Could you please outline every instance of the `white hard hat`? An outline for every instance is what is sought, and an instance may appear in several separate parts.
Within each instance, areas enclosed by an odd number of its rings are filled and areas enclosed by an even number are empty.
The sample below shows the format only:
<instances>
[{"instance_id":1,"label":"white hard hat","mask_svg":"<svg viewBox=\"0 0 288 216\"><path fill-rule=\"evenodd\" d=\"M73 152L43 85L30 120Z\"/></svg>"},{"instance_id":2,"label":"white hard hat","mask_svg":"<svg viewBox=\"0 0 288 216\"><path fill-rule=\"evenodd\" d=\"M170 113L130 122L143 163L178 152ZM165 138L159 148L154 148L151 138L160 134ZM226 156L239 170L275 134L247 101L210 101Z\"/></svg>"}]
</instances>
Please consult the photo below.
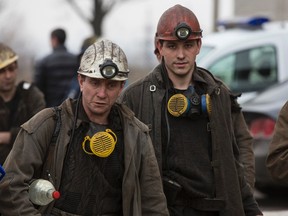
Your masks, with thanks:
<instances>
[{"instance_id":1,"label":"white hard hat","mask_svg":"<svg viewBox=\"0 0 288 216\"><path fill-rule=\"evenodd\" d=\"M6 45L2 43L0 43L0 69L1 69L8 66L9 65L18 60L18 56L17 55L11 48Z\"/></svg>"},{"instance_id":2,"label":"white hard hat","mask_svg":"<svg viewBox=\"0 0 288 216\"><path fill-rule=\"evenodd\" d=\"M127 59L125 54L123 50L116 44L111 41L106 39L101 40L96 42L87 48L82 57L79 69L78 68L78 73L92 78L109 79L120 81L128 80L128 74L129 72Z\"/></svg>"}]
</instances>

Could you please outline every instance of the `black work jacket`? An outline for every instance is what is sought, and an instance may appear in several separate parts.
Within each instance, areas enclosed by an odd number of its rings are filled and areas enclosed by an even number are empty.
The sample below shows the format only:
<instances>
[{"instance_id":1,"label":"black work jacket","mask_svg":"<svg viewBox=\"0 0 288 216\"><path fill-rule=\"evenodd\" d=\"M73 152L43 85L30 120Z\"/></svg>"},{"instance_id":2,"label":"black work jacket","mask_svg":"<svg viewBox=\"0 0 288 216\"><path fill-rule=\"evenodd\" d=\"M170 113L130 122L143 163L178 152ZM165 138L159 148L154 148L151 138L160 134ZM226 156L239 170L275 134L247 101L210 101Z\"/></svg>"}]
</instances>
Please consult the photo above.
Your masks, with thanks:
<instances>
[{"instance_id":1,"label":"black work jacket","mask_svg":"<svg viewBox=\"0 0 288 216\"><path fill-rule=\"evenodd\" d=\"M43 93L35 86L29 83L22 81L17 86L16 92L14 97L16 97L15 102L12 109L7 106L2 98L0 96L0 131L4 132L7 131L11 132L11 137L9 145L0 145L0 164L3 164L5 160L13 145L15 139L20 129L20 126L29 119L35 114L44 108L45 108L45 102Z\"/></svg>"},{"instance_id":2,"label":"black work jacket","mask_svg":"<svg viewBox=\"0 0 288 216\"><path fill-rule=\"evenodd\" d=\"M247 183L244 177L244 171L243 166L240 162L239 157L239 150L234 132L233 115L238 115L240 111L240 107L234 99L235 98L225 85L220 81L215 78L212 74L203 68L195 67L192 79L203 80L207 84L206 88L211 100L212 111L210 115L210 119L212 142L212 166L214 166L216 198L225 199L225 208L220 212L220 216L228 216L261 215L258 205L253 196L253 192ZM161 119L162 103L167 87L163 79L161 71L161 65L158 65L154 70L145 77L129 85L122 94L119 101L124 103L130 107L134 112L137 118L149 126L150 130L150 134L154 146L157 159L161 170L162 166L162 156L161 125ZM243 125L239 125L239 127L247 127L242 120Z\"/></svg>"}]
</instances>

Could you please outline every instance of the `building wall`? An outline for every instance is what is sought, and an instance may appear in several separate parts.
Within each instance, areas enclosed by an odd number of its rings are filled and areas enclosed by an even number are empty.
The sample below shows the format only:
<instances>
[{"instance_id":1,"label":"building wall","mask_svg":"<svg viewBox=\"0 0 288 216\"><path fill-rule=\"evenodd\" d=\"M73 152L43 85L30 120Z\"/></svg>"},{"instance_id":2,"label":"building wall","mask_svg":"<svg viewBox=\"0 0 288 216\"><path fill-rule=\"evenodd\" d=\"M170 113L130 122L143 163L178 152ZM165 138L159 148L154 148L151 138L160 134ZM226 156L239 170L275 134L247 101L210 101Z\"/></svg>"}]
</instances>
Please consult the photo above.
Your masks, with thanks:
<instances>
[{"instance_id":1,"label":"building wall","mask_svg":"<svg viewBox=\"0 0 288 216\"><path fill-rule=\"evenodd\" d=\"M234 6L234 13L236 17L247 16L256 16L260 15L263 16L267 16L272 20L288 20L288 0L235 0Z\"/></svg>"}]
</instances>

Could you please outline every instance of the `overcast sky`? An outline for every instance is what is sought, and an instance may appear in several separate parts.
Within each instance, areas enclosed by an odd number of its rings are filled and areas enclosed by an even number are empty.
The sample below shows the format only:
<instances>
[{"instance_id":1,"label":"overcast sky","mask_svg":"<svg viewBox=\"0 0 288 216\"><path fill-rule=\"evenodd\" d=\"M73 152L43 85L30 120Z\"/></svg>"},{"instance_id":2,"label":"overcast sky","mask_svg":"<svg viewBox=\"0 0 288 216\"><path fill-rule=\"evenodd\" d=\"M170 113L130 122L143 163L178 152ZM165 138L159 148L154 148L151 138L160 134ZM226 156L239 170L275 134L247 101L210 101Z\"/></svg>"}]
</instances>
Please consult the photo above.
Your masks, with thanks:
<instances>
[{"instance_id":1,"label":"overcast sky","mask_svg":"<svg viewBox=\"0 0 288 216\"><path fill-rule=\"evenodd\" d=\"M104 23L104 35L117 42L120 46L124 47L130 61L134 62L137 61L142 64L151 63L151 61L156 62L155 56L153 55L154 45L154 37L158 21L163 12L176 4L180 4L189 8L193 11L198 18L199 22L204 34L208 34L212 31L213 19L213 4L214 0L146 0L144 1L132 1L124 3L113 9L107 18ZM231 0L229 0L225 3L226 0L223 0L223 6L221 10L221 14L222 18L231 16L231 10L229 9L232 5ZM143 56L146 61L143 61Z\"/></svg>"},{"instance_id":2,"label":"overcast sky","mask_svg":"<svg viewBox=\"0 0 288 216\"><path fill-rule=\"evenodd\" d=\"M5 1L5 10L0 10L0 30L1 28L0 40L8 41L14 45L16 49L27 50L35 54L37 59L47 54L51 49L49 39L50 31L57 27L63 27L68 33L67 46L72 52L77 53L80 49L83 40L92 34L92 30L90 26L82 20L66 2L62 0L51 0L47 1L35 0L26 0L24 1L14 0ZM159 18L164 11L175 4L181 4L192 9L197 16L204 31L204 35L210 32L212 28L213 0L131 0L121 4L116 5L110 13L106 17L103 24L103 36L116 42L123 48L131 62L138 61L140 56L145 56L147 59L153 51L153 38ZM81 0L81 6L87 14L91 13L91 0ZM230 16L230 9L221 9L221 16ZM231 0L219 0L227 8L231 7Z\"/></svg>"}]
</instances>

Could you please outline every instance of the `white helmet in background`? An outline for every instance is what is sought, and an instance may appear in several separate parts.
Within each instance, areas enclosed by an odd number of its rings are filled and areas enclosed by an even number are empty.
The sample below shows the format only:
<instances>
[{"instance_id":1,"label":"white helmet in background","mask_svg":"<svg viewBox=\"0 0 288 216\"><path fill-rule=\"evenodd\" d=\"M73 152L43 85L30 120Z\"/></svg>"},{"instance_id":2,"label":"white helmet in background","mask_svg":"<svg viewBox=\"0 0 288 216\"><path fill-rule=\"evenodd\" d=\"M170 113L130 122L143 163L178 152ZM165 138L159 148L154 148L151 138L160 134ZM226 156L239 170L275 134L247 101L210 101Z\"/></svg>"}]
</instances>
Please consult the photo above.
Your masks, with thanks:
<instances>
[{"instance_id":1,"label":"white helmet in background","mask_svg":"<svg viewBox=\"0 0 288 216\"><path fill-rule=\"evenodd\" d=\"M127 59L125 54L123 50L116 44L111 41L106 39L101 40L96 42L87 48L82 57L79 69L78 68L78 73L92 78L108 79L120 81L124 81L128 79L128 74L129 72Z\"/></svg>"},{"instance_id":2,"label":"white helmet in background","mask_svg":"<svg viewBox=\"0 0 288 216\"><path fill-rule=\"evenodd\" d=\"M5 67L6 67L14 62L16 62L18 59L18 55L9 47L3 43L0 43L0 69L1 69Z\"/></svg>"}]
</instances>

